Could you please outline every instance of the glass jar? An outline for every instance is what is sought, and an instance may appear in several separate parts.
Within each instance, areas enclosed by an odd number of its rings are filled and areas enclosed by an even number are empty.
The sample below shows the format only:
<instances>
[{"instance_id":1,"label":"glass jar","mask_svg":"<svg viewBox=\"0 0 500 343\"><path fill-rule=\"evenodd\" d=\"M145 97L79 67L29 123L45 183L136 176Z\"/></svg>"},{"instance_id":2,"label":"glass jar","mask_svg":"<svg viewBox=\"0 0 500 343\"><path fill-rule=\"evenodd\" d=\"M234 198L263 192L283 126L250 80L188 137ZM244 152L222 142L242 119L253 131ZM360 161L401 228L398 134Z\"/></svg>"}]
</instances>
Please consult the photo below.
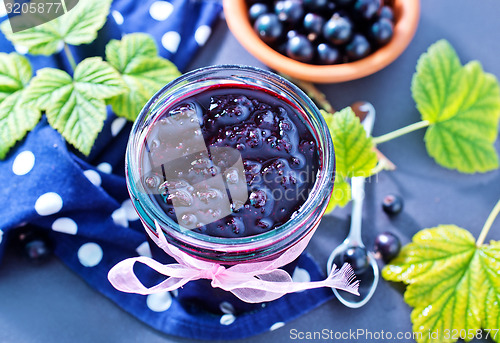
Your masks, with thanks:
<instances>
[{"instance_id":1,"label":"glass jar","mask_svg":"<svg viewBox=\"0 0 500 343\"><path fill-rule=\"evenodd\" d=\"M333 186L335 163L333 144L326 124L319 110L303 92L290 82L273 73L252 67L232 65L224 65L203 68L184 74L164 87L146 104L133 125L126 152L126 165L127 185L133 203L146 229L156 233L154 221L158 222L164 233L168 242L194 257L228 266L236 264L273 259L294 245L318 226L330 198ZM233 88L240 86L244 88L252 87L262 89L269 93L285 99L295 108L300 120L310 132L316 144L319 163L314 182L307 198L298 211L285 224L266 232L253 236L233 238L216 237L188 230L169 217L152 199L142 180L143 167L142 160L147 135L156 121L157 117L162 115L165 109L215 85L229 85ZM200 285L207 284L206 279L187 283L179 293L181 299L181 294L190 284L198 289ZM153 257L162 262L165 253L152 245ZM239 303L233 295L227 292L233 305ZM206 293L201 295L200 301L207 298ZM293 266L287 267L293 273ZM211 289L215 292L220 290Z\"/></svg>"}]
</instances>

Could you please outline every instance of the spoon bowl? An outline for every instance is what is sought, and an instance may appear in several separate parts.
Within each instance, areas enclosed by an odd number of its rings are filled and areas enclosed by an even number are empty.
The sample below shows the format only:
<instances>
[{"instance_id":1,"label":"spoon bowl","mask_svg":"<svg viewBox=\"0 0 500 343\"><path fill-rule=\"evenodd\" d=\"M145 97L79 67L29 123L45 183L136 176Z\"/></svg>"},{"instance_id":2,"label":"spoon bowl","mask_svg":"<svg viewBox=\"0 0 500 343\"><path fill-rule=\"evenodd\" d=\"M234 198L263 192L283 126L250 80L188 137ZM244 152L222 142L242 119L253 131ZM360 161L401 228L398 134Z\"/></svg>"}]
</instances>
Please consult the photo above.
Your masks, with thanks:
<instances>
[{"instance_id":1,"label":"spoon bowl","mask_svg":"<svg viewBox=\"0 0 500 343\"><path fill-rule=\"evenodd\" d=\"M370 270L362 274L372 279L371 282L372 282L368 291L360 301L354 301L346 299L340 292L336 289L332 287L332 291L340 302L347 307L354 308L359 308L363 306L370 300L374 293L377 287L379 279L379 269L376 258L372 252L368 252L367 253ZM347 245L341 244L331 254L327 263L327 273L330 274L332 267L335 263L335 259L351 246ZM371 269L373 275L368 275ZM360 289L360 294L364 294L361 291Z\"/></svg>"}]
</instances>

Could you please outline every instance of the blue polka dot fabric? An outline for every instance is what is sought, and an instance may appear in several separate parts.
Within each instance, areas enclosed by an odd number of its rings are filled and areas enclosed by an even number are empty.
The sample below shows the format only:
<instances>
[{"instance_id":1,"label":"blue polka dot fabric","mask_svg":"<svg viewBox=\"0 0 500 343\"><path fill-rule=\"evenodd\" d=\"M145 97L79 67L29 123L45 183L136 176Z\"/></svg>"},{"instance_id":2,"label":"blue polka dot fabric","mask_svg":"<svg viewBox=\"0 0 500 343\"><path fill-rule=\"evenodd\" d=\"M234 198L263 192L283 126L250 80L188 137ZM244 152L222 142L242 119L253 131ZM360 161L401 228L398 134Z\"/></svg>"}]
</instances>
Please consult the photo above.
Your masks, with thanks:
<instances>
[{"instance_id":1,"label":"blue polka dot fabric","mask_svg":"<svg viewBox=\"0 0 500 343\"><path fill-rule=\"evenodd\" d=\"M221 300L215 311L199 306L184 306L179 299L196 297L197 288L188 284L176 292L168 292L146 296L119 292L112 287L107 279L108 270L121 260L138 255L151 256L151 251L144 230L128 196L124 175L124 156L131 123L110 113L89 157L84 158L75 152L47 122L44 117L26 138L12 149L5 160L0 161L0 204L0 258L8 241L9 233L23 226L33 226L47 233L54 245L55 254L71 269L90 285L128 312L152 327L170 335L201 339L236 339L279 328L288 322L333 297L329 289L316 289L288 295L251 311L238 313L231 302ZM93 44L72 48L77 60L94 55L103 55L105 45L109 39L120 38L122 34L134 32L148 32L156 39L161 55L171 60L182 72L196 52L205 44L221 11L221 5L218 1L186 0L156 1L114 0L108 20ZM311 258L303 253L293 275L295 281L319 280L324 277ZM44 67L56 67L69 70L69 64L62 53L49 57L27 55L35 70ZM15 51L25 55L24 47L14 47L0 34L0 47L3 52ZM138 271L142 279L154 284L158 276L146 271Z\"/></svg>"}]
</instances>

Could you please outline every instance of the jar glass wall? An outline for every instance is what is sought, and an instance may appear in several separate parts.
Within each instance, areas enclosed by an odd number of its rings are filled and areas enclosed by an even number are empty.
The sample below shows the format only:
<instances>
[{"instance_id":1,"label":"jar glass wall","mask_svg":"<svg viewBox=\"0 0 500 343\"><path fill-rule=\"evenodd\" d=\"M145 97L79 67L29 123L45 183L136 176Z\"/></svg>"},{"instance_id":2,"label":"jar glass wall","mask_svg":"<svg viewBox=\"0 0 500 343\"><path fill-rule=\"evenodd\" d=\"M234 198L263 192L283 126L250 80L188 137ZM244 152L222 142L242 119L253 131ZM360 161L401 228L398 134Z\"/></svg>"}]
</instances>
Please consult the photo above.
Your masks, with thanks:
<instances>
[{"instance_id":1,"label":"jar glass wall","mask_svg":"<svg viewBox=\"0 0 500 343\"><path fill-rule=\"evenodd\" d=\"M270 72L251 67L228 65L203 68L187 73L167 85L154 96L145 106L135 122L131 132L126 155L127 186L134 205L146 229L155 232L155 221L159 224L169 242L192 256L226 265L272 259L295 244L317 227L329 200L333 187L335 161L332 141L326 124L319 110L303 92L290 82ZM269 231L246 237L229 238L212 236L186 229L166 214L164 210L154 201L144 182L144 168L143 159L147 136L151 131L159 116L164 115L165 109L170 108L187 98L203 92L213 86L226 86L233 88L251 88L264 91L272 95L285 100L294 108L299 120L311 134L315 142L318 158L318 168L314 176L314 181L307 198L293 216L283 224Z\"/></svg>"}]
</instances>

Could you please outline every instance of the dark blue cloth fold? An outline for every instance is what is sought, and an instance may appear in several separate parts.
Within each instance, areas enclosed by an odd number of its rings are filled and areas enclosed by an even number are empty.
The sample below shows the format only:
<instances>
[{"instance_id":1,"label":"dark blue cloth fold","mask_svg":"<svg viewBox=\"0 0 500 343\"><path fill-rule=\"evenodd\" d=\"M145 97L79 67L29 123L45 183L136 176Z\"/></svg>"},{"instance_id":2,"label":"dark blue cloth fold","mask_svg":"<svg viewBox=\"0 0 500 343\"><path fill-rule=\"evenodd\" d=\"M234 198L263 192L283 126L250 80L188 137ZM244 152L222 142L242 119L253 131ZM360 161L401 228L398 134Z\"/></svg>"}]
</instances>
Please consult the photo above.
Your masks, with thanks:
<instances>
[{"instance_id":1,"label":"dark blue cloth fold","mask_svg":"<svg viewBox=\"0 0 500 343\"><path fill-rule=\"evenodd\" d=\"M107 273L112 266L128 257L151 254L145 233L128 197L124 176L124 155L131 124L122 118L117 118L110 110L107 119L90 155L84 158L67 145L58 133L50 127L44 117L32 132L11 150L6 159L0 162L0 257L6 246L8 233L19 226L32 225L48 232L58 257L89 284L125 310L154 328L171 335L202 339L233 339L250 336L275 328L321 304L332 297L332 292L326 289L312 290L285 296L256 311L235 315L228 304L223 305L220 314L209 313L202 308L184 308L177 299L177 292L148 296L122 293L114 289L107 280ZM188 0L156 1L114 0L108 22L100 32L97 41L90 45L71 48L78 60L97 54L103 54L106 42L125 33L149 32L157 41L160 54L174 62L183 71L198 49L205 43L222 7L217 1L200 1ZM35 70L44 67L70 68L66 58L60 53L50 57L27 55ZM312 259L303 254L294 277L316 280L323 277ZM22 47L14 47L0 34L0 51L23 51ZM188 286L178 292L189 292Z\"/></svg>"}]
</instances>

